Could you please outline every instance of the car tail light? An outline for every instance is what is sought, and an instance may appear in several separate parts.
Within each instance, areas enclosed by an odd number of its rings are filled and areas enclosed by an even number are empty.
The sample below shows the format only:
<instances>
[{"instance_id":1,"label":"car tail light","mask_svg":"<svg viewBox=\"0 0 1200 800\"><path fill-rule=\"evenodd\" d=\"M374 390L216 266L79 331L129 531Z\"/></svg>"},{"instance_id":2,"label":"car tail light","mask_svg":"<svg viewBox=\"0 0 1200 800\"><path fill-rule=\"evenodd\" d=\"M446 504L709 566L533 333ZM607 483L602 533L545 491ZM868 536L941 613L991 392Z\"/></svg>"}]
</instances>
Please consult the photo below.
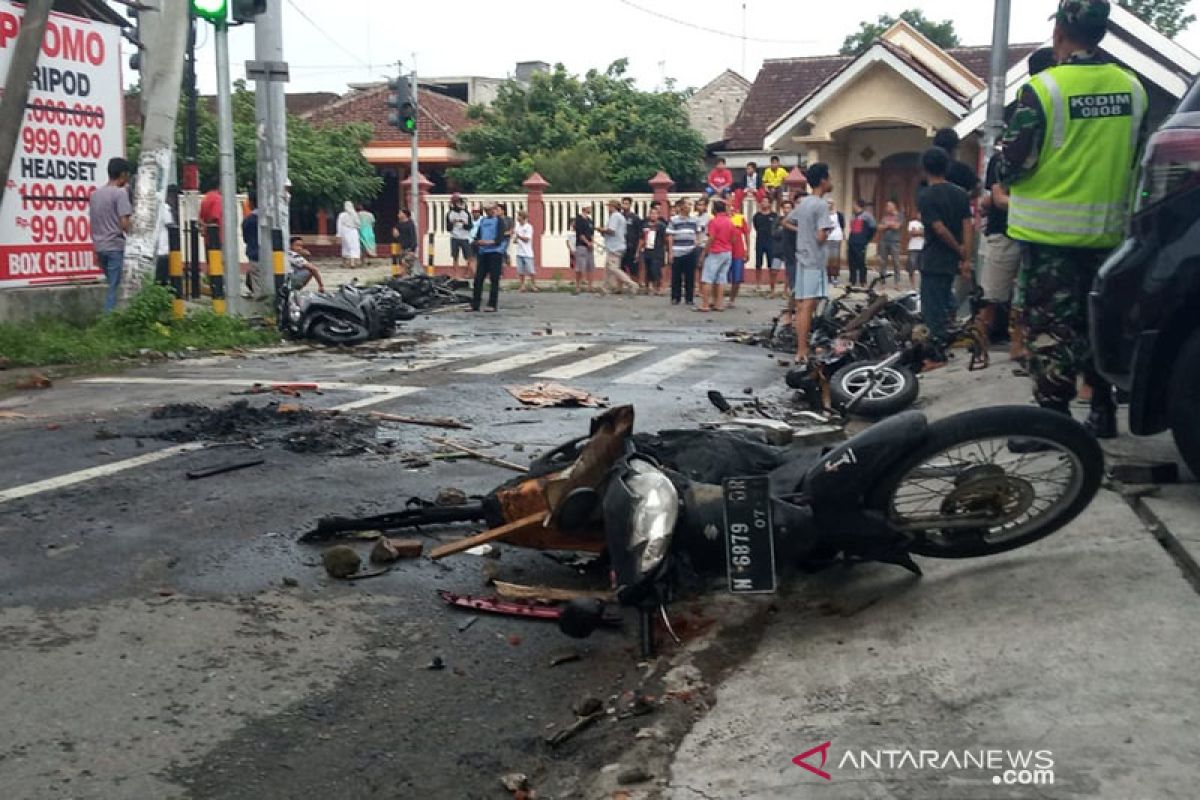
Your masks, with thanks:
<instances>
[{"instance_id":1,"label":"car tail light","mask_svg":"<svg viewBox=\"0 0 1200 800\"><path fill-rule=\"evenodd\" d=\"M1169 197L1200 185L1200 129L1169 129L1160 131L1151 137L1143 162L1141 182L1135 205L1135 213L1156 204Z\"/></svg>"}]
</instances>

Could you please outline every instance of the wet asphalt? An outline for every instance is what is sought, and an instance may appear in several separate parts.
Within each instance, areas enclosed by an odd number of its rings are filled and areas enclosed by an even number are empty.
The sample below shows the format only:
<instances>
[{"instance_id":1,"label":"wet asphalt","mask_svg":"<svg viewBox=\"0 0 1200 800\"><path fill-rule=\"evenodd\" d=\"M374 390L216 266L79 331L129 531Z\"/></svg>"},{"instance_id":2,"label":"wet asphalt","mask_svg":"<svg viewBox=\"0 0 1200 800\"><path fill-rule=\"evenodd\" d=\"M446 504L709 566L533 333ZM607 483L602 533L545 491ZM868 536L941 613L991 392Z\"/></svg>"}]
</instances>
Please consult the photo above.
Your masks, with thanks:
<instances>
[{"instance_id":1,"label":"wet asphalt","mask_svg":"<svg viewBox=\"0 0 1200 800\"><path fill-rule=\"evenodd\" d=\"M777 304L756 298L723 315L700 315L656 297L607 298L507 293L497 315L441 314L419 318L404 332L424 341L399 350L237 354L136 364L98 384L67 378L44 392L0 395L0 407L26 416L0 423L0 491L139 456L175 444L158 438L165 424L148 419L154 408L175 401L221 406L252 381L334 381L342 387L296 399L250 395L253 405L281 402L328 409L367 397L355 386L405 387L413 392L363 409L420 416L452 416L472 426L468 432L385 424L370 452L290 453L270 430L251 431L256 445L204 449L0 505L0 665L11 677L0 689L10 722L0 734L0 786L6 796L28 798L506 797L498 776L523 771L544 797L592 797L605 765L646 763L651 780L633 787L652 797L665 759L704 705L701 692L667 704L652 717L602 723L555 751L542 739L573 719L572 704L589 695L609 705L626 689L659 693L658 679L669 666L695 661L711 681L750 653L764 606L741 610L734 631L711 626L714 610L701 601L681 612L700 621L706 650L694 659L671 648L658 664L640 663L633 625L577 643L561 636L552 624L474 615L444 606L436 591L487 594L485 571L517 583L602 587L604 574L584 574L539 555L502 546L499 561L471 556L402 562L384 576L353 583L333 581L320 568L320 549L295 541L323 515L379 514L449 487L481 495L514 473L468 459L406 469L401 458L433 450L426 436L444 436L518 463L586 431L593 409L522 409L503 387L546 380L535 375L596 366L560 382L636 406L640 431L689 426L718 417L704 393L714 387L734 398L781 389L783 368L765 351L728 343L723 331L766 325ZM263 465L193 482L187 471L261 457ZM555 357L491 374L481 367L553 347ZM418 532L428 549L464 530ZM579 659L553 668L550 659L570 649Z\"/></svg>"}]
</instances>

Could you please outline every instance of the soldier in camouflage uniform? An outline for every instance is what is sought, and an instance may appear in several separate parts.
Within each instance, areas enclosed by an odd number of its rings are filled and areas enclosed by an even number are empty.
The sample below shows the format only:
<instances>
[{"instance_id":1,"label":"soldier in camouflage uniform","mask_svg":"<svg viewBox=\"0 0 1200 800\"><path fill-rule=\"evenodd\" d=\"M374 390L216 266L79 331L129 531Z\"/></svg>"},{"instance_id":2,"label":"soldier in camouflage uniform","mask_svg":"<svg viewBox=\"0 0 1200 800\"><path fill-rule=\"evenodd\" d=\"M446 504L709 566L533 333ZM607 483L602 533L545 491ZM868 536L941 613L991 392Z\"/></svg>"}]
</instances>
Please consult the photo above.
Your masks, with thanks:
<instances>
[{"instance_id":1,"label":"soldier in camouflage uniform","mask_svg":"<svg viewBox=\"0 0 1200 800\"><path fill-rule=\"evenodd\" d=\"M1110 247L1080 247L1034 241L1010 230L1011 237L1025 240L1025 257L1018 281L1030 353L1029 370L1035 382L1034 396L1040 405L1069 413L1069 405L1076 395L1076 380L1081 371L1093 389L1092 410L1086 425L1100 438L1116 437L1115 406L1111 389L1092 369L1087 318L1087 301L1096 273L1110 252ZM1080 154L1050 149L1044 91L1041 97L1031 82L1022 88L1014 114L1001 139L1003 158L1000 182L1019 191L1023 181L1036 174L1043 161L1070 159L1075 164ZM1106 30L1109 12L1108 0L1061 0L1055 19L1054 47L1060 81L1077 72L1061 72L1063 66L1103 65L1108 63L1096 49ZM1145 138L1144 102L1138 143L1128 164L1094 164L1107 170L1134 169L1140 144ZM1069 117L1076 118L1075 97L1071 97ZM1027 200L1035 209L1049 205L1036 200ZM1109 172L1110 180L1119 181L1123 177Z\"/></svg>"}]
</instances>

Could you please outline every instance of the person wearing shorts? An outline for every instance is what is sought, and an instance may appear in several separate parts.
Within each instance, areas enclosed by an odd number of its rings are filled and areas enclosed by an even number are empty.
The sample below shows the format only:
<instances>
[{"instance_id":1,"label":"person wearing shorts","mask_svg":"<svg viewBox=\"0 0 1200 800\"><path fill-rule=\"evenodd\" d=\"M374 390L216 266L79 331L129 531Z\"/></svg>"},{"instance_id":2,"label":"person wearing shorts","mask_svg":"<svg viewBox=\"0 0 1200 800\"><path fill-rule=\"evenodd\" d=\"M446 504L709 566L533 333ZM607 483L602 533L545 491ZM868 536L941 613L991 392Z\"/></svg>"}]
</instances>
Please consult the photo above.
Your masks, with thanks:
<instances>
[{"instance_id":1,"label":"person wearing shorts","mask_svg":"<svg viewBox=\"0 0 1200 800\"><path fill-rule=\"evenodd\" d=\"M699 312L723 311L724 287L729 283L729 271L732 264L735 230L732 220L728 216L726 203L722 200L715 200L712 205L714 215L708 226L702 260L701 291L700 303L695 310Z\"/></svg>"},{"instance_id":2,"label":"person wearing shorts","mask_svg":"<svg viewBox=\"0 0 1200 800\"><path fill-rule=\"evenodd\" d=\"M590 207L584 206L575 220L573 225L575 245L575 252L573 265L575 285L573 293L578 295L582 288L581 284L586 279L587 291L592 293L593 287L595 264L593 241L595 230Z\"/></svg>"},{"instance_id":3,"label":"person wearing shorts","mask_svg":"<svg viewBox=\"0 0 1200 800\"><path fill-rule=\"evenodd\" d=\"M916 275L920 270L925 241L924 234L924 227L921 221L917 219L913 219L908 226L909 241L907 254L906 269L911 287L915 289L917 285Z\"/></svg>"},{"instance_id":4,"label":"person wearing shorts","mask_svg":"<svg viewBox=\"0 0 1200 800\"><path fill-rule=\"evenodd\" d=\"M837 210L835 201L831 198L827 198L830 213L832 228L825 244L827 260L827 275L832 286L838 286L840 278L842 245L845 238L845 219L843 214Z\"/></svg>"},{"instance_id":5,"label":"person wearing shorts","mask_svg":"<svg viewBox=\"0 0 1200 800\"><path fill-rule=\"evenodd\" d=\"M533 238L534 234L533 226L529 223L527 210L520 210L517 215L517 223L514 230L514 239L516 247L517 271L519 282L519 292L533 291L538 292L535 276L536 272L534 258Z\"/></svg>"},{"instance_id":6,"label":"person wearing shorts","mask_svg":"<svg viewBox=\"0 0 1200 800\"><path fill-rule=\"evenodd\" d=\"M730 218L734 226L734 237L731 264L729 273L730 293L727 308L734 308L740 292L740 288L745 278L745 270L749 249L748 244L749 236L748 221L744 214L735 210Z\"/></svg>"},{"instance_id":7,"label":"person wearing shorts","mask_svg":"<svg viewBox=\"0 0 1200 800\"><path fill-rule=\"evenodd\" d=\"M797 340L796 364L806 364L809 356L809 340L813 318L819 301L828 296L827 250L825 246L833 226L826 197L832 189L828 164L817 162L809 167L806 176L811 193L788 215L787 224L796 234L796 279L793 295L795 303L793 316Z\"/></svg>"},{"instance_id":8,"label":"person wearing shorts","mask_svg":"<svg viewBox=\"0 0 1200 800\"><path fill-rule=\"evenodd\" d=\"M986 214L987 227L981 273L984 306L979 315L979 326L986 336L994 325L998 307L1009 303L1010 331L1010 358L1020 361L1026 354L1024 328L1019 324L1021 303L1017 286L1023 255L1021 244L1008 236L1008 192L998 179L1000 155L996 155L989 163L986 172L986 185L982 203L983 210Z\"/></svg>"},{"instance_id":9,"label":"person wearing shorts","mask_svg":"<svg viewBox=\"0 0 1200 800\"><path fill-rule=\"evenodd\" d=\"M771 269L774 254L773 245L773 230L778 218L772 208L772 201L764 196L758 203L758 210L752 218L752 223L755 234L755 277L756 291L762 292L762 272L765 264L769 274Z\"/></svg>"}]
</instances>

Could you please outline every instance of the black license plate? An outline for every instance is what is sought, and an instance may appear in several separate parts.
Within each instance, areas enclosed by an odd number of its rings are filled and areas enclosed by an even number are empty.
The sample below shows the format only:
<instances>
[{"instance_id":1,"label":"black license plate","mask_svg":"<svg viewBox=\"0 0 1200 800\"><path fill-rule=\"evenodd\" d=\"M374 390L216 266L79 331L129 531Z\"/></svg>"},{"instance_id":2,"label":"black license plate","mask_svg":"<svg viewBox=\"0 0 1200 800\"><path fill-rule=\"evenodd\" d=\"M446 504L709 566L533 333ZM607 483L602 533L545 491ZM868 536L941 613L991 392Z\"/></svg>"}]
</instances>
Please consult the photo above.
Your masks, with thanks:
<instances>
[{"instance_id":1,"label":"black license plate","mask_svg":"<svg viewBox=\"0 0 1200 800\"><path fill-rule=\"evenodd\" d=\"M729 590L733 593L774 593L777 587L769 482L765 476L727 479L723 484L724 494L725 529Z\"/></svg>"}]
</instances>

